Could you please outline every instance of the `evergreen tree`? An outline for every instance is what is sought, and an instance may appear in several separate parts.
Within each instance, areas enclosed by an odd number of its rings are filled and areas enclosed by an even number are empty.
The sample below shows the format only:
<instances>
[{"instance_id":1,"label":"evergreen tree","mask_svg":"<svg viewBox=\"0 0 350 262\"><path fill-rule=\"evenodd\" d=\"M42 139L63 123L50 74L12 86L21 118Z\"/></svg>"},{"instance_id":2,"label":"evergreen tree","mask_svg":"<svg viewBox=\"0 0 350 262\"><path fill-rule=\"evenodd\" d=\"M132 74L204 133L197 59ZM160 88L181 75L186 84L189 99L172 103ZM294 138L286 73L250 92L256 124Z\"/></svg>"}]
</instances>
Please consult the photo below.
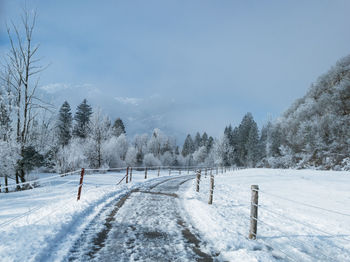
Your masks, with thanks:
<instances>
[{"instance_id":1,"label":"evergreen tree","mask_svg":"<svg viewBox=\"0 0 350 262\"><path fill-rule=\"evenodd\" d=\"M199 132L197 132L194 140L194 146L195 150L199 150L198 149L201 145L201 136Z\"/></svg>"},{"instance_id":2,"label":"evergreen tree","mask_svg":"<svg viewBox=\"0 0 350 262\"><path fill-rule=\"evenodd\" d=\"M256 144L250 143L250 139L255 139L257 135L256 136L257 125L253 118L253 117L251 113L247 113L243 118L241 123L238 129L238 133L237 154L238 160L240 165L246 165L248 164L248 148L250 148L250 152L249 153L256 152L256 150L252 148L254 147L258 147L258 141L256 141ZM250 135L250 132L252 128L254 129ZM250 158L249 161L251 160Z\"/></svg>"},{"instance_id":3,"label":"evergreen tree","mask_svg":"<svg viewBox=\"0 0 350 262\"><path fill-rule=\"evenodd\" d=\"M188 134L185 140L182 150L182 155L185 157L190 154L192 154L195 150L194 143L190 134Z\"/></svg>"},{"instance_id":4,"label":"evergreen tree","mask_svg":"<svg viewBox=\"0 0 350 262\"><path fill-rule=\"evenodd\" d=\"M266 149L268 133L268 127L267 125L262 127L261 133L259 141L259 158L262 159L266 157ZM268 123L268 125L270 124L271 126L271 123Z\"/></svg>"},{"instance_id":5,"label":"evergreen tree","mask_svg":"<svg viewBox=\"0 0 350 262\"><path fill-rule=\"evenodd\" d=\"M204 132L201 139L201 146L203 146L207 147L208 143L208 136L206 132Z\"/></svg>"},{"instance_id":6,"label":"evergreen tree","mask_svg":"<svg viewBox=\"0 0 350 262\"><path fill-rule=\"evenodd\" d=\"M213 147L214 143L214 140L212 136L211 135L208 139L207 146L207 151L210 152Z\"/></svg>"},{"instance_id":7,"label":"evergreen tree","mask_svg":"<svg viewBox=\"0 0 350 262\"><path fill-rule=\"evenodd\" d=\"M92 110L91 106L87 104L87 100L85 98L82 103L77 107L77 110L75 116L74 115L75 124L73 132L74 135L81 138L86 138L88 133L90 119L91 113L92 115Z\"/></svg>"},{"instance_id":8,"label":"evergreen tree","mask_svg":"<svg viewBox=\"0 0 350 262\"><path fill-rule=\"evenodd\" d=\"M60 145L64 146L68 144L71 138L72 126L72 116L71 109L69 104L66 100L62 105L59 111L59 117L58 115L57 125L58 141Z\"/></svg>"},{"instance_id":9,"label":"evergreen tree","mask_svg":"<svg viewBox=\"0 0 350 262\"><path fill-rule=\"evenodd\" d=\"M245 146L245 148L247 152L247 158L246 162L249 167L255 167L259 157L259 144L258 146L259 141L258 128L255 122L250 123L252 124L250 128L247 142Z\"/></svg>"},{"instance_id":10,"label":"evergreen tree","mask_svg":"<svg viewBox=\"0 0 350 262\"><path fill-rule=\"evenodd\" d=\"M122 134L126 134L125 127L124 123L123 122L120 118L117 118L114 123L112 128L113 132L114 135L118 137Z\"/></svg>"}]
</instances>

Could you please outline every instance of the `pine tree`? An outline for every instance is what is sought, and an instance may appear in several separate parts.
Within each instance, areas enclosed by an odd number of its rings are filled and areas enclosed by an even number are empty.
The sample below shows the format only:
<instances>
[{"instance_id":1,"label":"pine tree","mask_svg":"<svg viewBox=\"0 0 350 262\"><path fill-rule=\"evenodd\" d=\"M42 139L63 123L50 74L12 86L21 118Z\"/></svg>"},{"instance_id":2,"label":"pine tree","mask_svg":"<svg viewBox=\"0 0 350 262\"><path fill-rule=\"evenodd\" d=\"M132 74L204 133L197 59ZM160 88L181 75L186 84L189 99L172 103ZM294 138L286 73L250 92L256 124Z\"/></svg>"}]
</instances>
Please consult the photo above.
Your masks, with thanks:
<instances>
[{"instance_id":1,"label":"pine tree","mask_svg":"<svg viewBox=\"0 0 350 262\"><path fill-rule=\"evenodd\" d=\"M247 113L243 118L241 124L239 125L238 132L237 154L239 162L239 164L243 165L247 165L248 164L248 148L250 148L250 153L255 152L255 148L253 151L253 147L258 147L258 142L254 145L249 142L250 141L250 134L252 136L251 139L255 138L256 134L257 126L256 122L255 122L251 113ZM250 133L250 132L252 128L254 129L251 134ZM252 160L250 159L249 159L250 162Z\"/></svg>"},{"instance_id":2,"label":"pine tree","mask_svg":"<svg viewBox=\"0 0 350 262\"><path fill-rule=\"evenodd\" d=\"M202 142L200 141L202 141L201 136L199 132L197 132L194 140L194 146L195 150L199 150L198 149L201 145Z\"/></svg>"},{"instance_id":3,"label":"pine tree","mask_svg":"<svg viewBox=\"0 0 350 262\"><path fill-rule=\"evenodd\" d=\"M62 105L59 111L59 117L58 115L57 125L58 141L60 145L65 146L68 144L72 136L72 116L71 109L69 104L66 100Z\"/></svg>"},{"instance_id":4,"label":"pine tree","mask_svg":"<svg viewBox=\"0 0 350 262\"><path fill-rule=\"evenodd\" d=\"M251 125L249 132L248 139L246 143L245 148L247 153L246 162L249 167L255 167L259 157L259 141L258 128L255 122L252 122Z\"/></svg>"},{"instance_id":5,"label":"pine tree","mask_svg":"<svg viewBox=\"0 0 350 262\"><path fill-rule=\"evenodd\" d=\"M210 152L213 147L214 143L214 140L212 136L211 135L208 139L207 146L207 151Z\"/></svg>"},{"instance_id":6,"label":"pine tree","mask_svg":"<svg viewBox=\"0 0 350 262\"><path fill-rule=\"evenodd\" d=\"M194 143L190 134L188 134L185 140L182 150L182 155L185 157L190 154L191 154L195 151L194 148Z\"/></svg>"},{"instance_id":7,"label":"pine tree","mask_svg":"<svg viewBox=\"0 0 350 262\"><path fill-rule=\"evenodd\" d=\"M206 132L204 132L201 139L201 146L203 146L207 147L208 143L208 136Z\"/></svg>"},{"instance_id":8,"label":"pine tree","mask_svg":"<svg viewBox=\"0 0 350 262\"><path fill-rule=\"evenodd\" d=\"M86 138L88 133L90 119L91 113L92 115L92 110L91 106L87 104L87 100L85 98L82 103L77 107L77 110L75 116L74 115L75 124L73 132L74 135L81 138Z\"/></svg>"},{"instance_id":9,"label":"pine tree","mask_svg":"<svg viewBox=\"0 0 350 262\"><path fill-rule=\"evenodd\" d=\"M122 134L126 134L125 127L125 126L123 122L120 118L117 118L114 123L112 129L113 127L113 134L118 137Z\"/></svg>"}]
</instances>

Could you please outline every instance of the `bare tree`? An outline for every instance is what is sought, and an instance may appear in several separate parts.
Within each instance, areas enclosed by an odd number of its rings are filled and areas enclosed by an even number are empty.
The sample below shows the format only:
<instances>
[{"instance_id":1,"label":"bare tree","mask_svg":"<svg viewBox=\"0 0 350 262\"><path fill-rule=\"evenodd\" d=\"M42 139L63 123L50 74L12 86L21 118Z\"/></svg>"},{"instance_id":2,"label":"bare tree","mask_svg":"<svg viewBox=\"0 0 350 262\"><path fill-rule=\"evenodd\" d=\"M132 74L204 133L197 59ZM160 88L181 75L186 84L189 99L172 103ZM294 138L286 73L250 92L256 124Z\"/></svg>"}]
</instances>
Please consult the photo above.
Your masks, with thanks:
<instances>
[{"instance_id":1,"label":"bare tree","mask_svg":"<svg viewBox=\"0 0 350 262\"><path fill-rule=\"evenodd\" d=\"M39 44L33 45L33 33L36 23L37 15L35 11L30 11L25 8L21 17L21 23L19 28L12 21L10 26L6 25L10 44L10 49L7 55L4 71L8 73L2 76L2 80L6 82L11 88L14 98L14 118L16 125L16 134L17 142L20 147L20 154L23 159L25 150L28 145L31 129L34 121L40 110L44 110L49 109L49 105L44 102L36 96L36 91L38 86L39 74L47 67L39 66L40 58L35 57L39 48ZM16 182L19 183L19 179L25 183L25 170L20 160L16 173Z\"/></svg>"}]
</instances>

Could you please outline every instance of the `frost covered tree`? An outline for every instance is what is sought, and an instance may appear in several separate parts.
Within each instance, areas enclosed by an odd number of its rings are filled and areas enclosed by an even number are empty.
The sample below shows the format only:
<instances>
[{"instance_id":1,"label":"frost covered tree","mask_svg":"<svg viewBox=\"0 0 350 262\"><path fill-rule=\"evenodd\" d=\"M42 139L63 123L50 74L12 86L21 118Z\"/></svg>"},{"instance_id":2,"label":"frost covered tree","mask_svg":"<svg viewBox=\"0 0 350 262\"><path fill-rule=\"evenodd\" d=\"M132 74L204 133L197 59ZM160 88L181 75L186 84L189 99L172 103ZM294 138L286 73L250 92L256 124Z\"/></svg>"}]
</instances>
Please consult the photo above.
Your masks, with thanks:
<instances>
[{"instance_id":1,"label":"frost covered tree","mask_svg":"<svg viewBox=\"0 0 350 262\"><path fill-rule=\"evenodd\" d=\"M143 134L141 135L135 135L133 143L137 152L136 158L137 160L137 165L142 165L144 156L146 153L147 152L148 136L147 134Z\"/></svg>"},{"instance_id":2,"label":"frost covered tree","mask_svg":"<svg viewBox=\"0 0 350 262\"><path fill-rule=\"evenodd\" d=\"M133 147L129 147L128 149L125 157L125 161L126 165L134 167L137 163L137 150Z\"/></svg>"},{"instance_id":3,"label":"frost covered tree","mask_svg":"<svg viewBox=\"0 0 350 262\"><path fill-rule=\"evenodd\" d=\"M7 27L7 31L9 39L10 47L7 58L4 62L4 67L1 75L1 80L5 82L8 90L11 95L11 101L13 112L14 131L16 136L16 141L19 147L21 161L18 162L16 173L16 182L19 183L19 179L24 183L26 180L26 171L23 165L26 161L23 159L26 152L32 147L30 138L34 121L37 115L40 111L48 109L50 106L37 97L37 90L39 79L39 74L46 68L39 64L41 59L38 56L39 44L34 44L33 34L36 22L36 13L29 11L25 8L22 15L21 24L19 27L11 22L12 27Z\"/></svg>"},{"instance_id":4,"label":"frost covered tree","mask_svg":"<svg viewBox=\"0 0 350 262\"><path fill-rule=\"evenodd\" d=\"M318 168L331 169L350 169L346 163L350 153L350 58L350 54L340 60L327 72L319 77L316 82L312 84L305 96L297 100L269 129L267 137L267 159L271 166L283 166L286 162L289 167L292 162L294 167L302 168L313 166Z\"/></svg>"},{"instance_id":5,"label":"frost covered tree","mask_svg":"<svg viewBox=\"0 0 350 262\"><path fill-rule=\"evenodd\" d=\"M255 166L259 159L259 148L259 139L258 128L255 122L253 122L250 128L248 137L245 147L247 154L247 158L246 162L248 167L255 167Z\"/></svg>"},{"instance_id":6,"label":"frost covered tree","mask_svg":"<svg viewBox=\"0 0 350 262\"><path fill-rule=\"evenodd\" d=\"M107 139L111 137L111 123L108 117L102 115L101 110L97 108L97 111L93 114L89 123L89 132L87 136L87 151L86 153L91 167L96 168L100 168L104 163L104 157L102 153L103 151L102 145Z\"/></svg>"},{"instance_id":7,"label":"frost covered tree","mask_svg":"<svg viewBox=\"0 0 350 262\"><path fill-rule=\"evenodd\" d=\"M59 114L57 122L57 129L58 141L59 145L64 146L68 144L72 136L72 120L73 122L71 110L69 103L66 100L62 105L59 111Z\"/></svg>"},{"instance_id":8,"label":"frost covered tree","mask_svg":"<svg viewBox=\"0 0 350 262\"><path fill-rule=\"evenodd\" d=\"M184 142L184 144L182 150L182 154L184 157L188 156L188 155L193 153L195 150L195 148L194 143L190 134L188 134Z\"/></svg>"},{"instance_id":9,"label":"frost covered tree","mask_svg":"<svg viewBox=\"0 0 350 262\"><path fill-rule=\"evenodd\" d=\"M81 144L81 139L77 138L72 138L69 143L68 145L59 148L55 158L56 163L55 164L55 168L56 172L60 173L64 173L74 171L79 169L83 167L87 167L88 165L87 158L85 154L85 144Z\"/></svg>"},{"instance_id":10,"label":"frost covered tree","mask_svg":"<svg viewBox=\"0 0 350 262\"><path fill-rule=\"evenodd\" d=\"M75 122L73 133L74 136L82 138L86 138L89 131L89 128L90 118L92 114L92 107L88 104L86 99L84 99L80 105L78 105L74 118Z\"/></svg>"},{"instance_id":11,"label":"frost covered tree","mask_svg":"<svg viewBox=\"0 0 350 262\"><path fill-rule=\"evenodd\" d=\"M126 134L125 127L123 121L119 118L117 118L114 123L112 128L113 134L114 135L118 137L122 134Z\"/></svg>"},{"instance_id":12,"label":"frost covered tree","mask_svg":"<svg viewBox=\"0 0 350 262\"><path fill-rule=\"evenodd\" d=\"M157 158L151 153L149 153L145 155L144 158L143 162L144 166L148 167L152 167L161 166L161 161Z\"/></svg>"},{"instance_id":13,"label":"frost covered tree","mask_svg":"<svg viewBox=\"0 0 350 262\"><path fill-rule=\"evenodd\" d=\"M202 143L202 139L200 134L198 131L195 136L194 142L194 146L195 150L198 150Z\"/></svg>"}]
</instances>

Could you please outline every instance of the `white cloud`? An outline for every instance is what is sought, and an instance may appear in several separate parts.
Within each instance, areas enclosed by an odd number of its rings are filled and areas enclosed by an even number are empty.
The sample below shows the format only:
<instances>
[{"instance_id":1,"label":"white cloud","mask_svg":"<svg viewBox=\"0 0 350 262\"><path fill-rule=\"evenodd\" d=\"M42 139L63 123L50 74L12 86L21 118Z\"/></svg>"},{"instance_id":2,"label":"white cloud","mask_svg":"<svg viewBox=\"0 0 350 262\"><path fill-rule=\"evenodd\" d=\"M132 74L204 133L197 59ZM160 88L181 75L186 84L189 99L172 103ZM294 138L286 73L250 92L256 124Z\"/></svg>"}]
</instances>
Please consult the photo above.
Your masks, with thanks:
<instances>
[{"instance_id":1,"label":"white cloud","mask_svg":"<svg viewBox=\"0 0 350 262\"><path fill-rule=\"evenodd\" d=\"M127 104L132 105L138 106L139 104L143 99L139 98L127 97L115 97L115 101L116 100L121 103L127 105Z\"/></svg>"},{"instance_id":2,"label":"white cloud","mask_svg":"<svg viewBox=\"0 0 350 262\"><path fill-rule=\"evenodd\" d=\"M70 88L69 87L69 85L64 83L52 83L44 86L42 86L39 88L45 91L50 94L52 94L62 90Z\"/></svg>"}]
</instances>

